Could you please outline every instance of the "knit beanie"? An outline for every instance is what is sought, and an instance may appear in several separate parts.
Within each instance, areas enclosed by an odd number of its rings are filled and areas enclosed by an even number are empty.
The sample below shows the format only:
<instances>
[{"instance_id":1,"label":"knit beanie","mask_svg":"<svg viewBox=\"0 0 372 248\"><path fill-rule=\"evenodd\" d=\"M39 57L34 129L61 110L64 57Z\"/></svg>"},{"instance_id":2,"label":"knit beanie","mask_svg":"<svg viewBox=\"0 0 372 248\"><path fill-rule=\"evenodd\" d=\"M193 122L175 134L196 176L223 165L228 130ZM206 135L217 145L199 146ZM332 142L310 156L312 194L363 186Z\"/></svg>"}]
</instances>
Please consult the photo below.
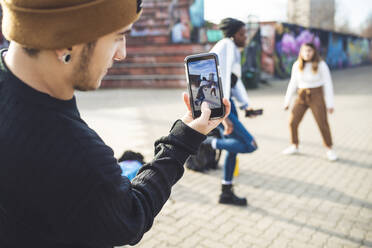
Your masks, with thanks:
<instances>
[{"instance_id":1,"label":"knit beanie","mask_svg":"<svg viewBox=\"0 0 372 248\"><path fill-rule=\"evenodd\" d=\"M0 0L2 5L3 13L2 31L6 39L14 41L28 48L41 49L53 49L68 48L74 45L86 43L96 40L100 37L116 31L129 25L138 19L142 10L142 0Z\"/></svg>"},{"instance_id":2,"label":"knit beanie","mask_svg":"<svg viewBox=\"0 0 372 248\"><path fill-rule=\"evenodd\" d=\"M239 30L242 27L246 25L241 21L233 18L226 18L222 20L219 26L220 30L222 30L224 34L225 37L231 37L235 35Z\"/></svg>"}]
</instances>

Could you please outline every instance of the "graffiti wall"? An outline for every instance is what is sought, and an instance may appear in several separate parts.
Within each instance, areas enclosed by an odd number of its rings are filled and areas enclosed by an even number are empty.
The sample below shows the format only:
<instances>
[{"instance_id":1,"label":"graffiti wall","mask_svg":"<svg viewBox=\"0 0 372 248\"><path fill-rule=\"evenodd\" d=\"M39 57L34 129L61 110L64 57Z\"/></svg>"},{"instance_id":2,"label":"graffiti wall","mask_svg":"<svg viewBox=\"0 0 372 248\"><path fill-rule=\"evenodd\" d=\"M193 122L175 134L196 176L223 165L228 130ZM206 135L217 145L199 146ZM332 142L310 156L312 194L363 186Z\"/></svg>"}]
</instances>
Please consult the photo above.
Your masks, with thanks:
<instances>
[{"instance_id":1,"label":"graffiti wall","mask_svg":"<svg viewBox=\"0 0 372 248\"><path fill-rule=\"evenodd\" d=\"M206 34L204 14L204 0L189 0L191 1L183 0L184 1L176 0L172 0L172 1L169 7L170 29L171 33L171 43L205 43L207 39Z\"/></svg>"},{"instance_id":2,"label":"graffiti wall","mask_svg":"<svg viewBox=\"0 0 372 248\"><path fill-rule=\"evenodd\" d=\"M246 36L251 37L250 40L242 53L241 61L242 65L242 80L246 88L257 88L261 78L262 56L263 58L262 51L262 46L260 38L261 37L261 33L259 28L257 28L252 32L252 36L248 35Z\"/></svg>"},{"instance_id":3,"label":"graffiti wall","mask_svg":"<svg viewBox=\"0 0 372 248\"><path fill-rule=\"evenodd\" d=\"M223 34L221 30L218 29L218 25L208 22L204 18L204 0L172 0L170 7L169 15L170 19L171 41L174 43L214 43L218 41L223 38ZM189 2L188 8L182 8L182 6L185 7L185 2Z\"/></svg>"},{"instance_id":4,"label":"graffiti wall","mask_svg":"<svg viewBox=\"0 0 372 248\"><path fill-rule=\"evenodd\" d=\"M328 35L329 39L328 38L328 43L327 52L325 57L327 63L331 69L343 68L348 66L348 59L347 52L346 39L347 37L345 35L333 33L330 32Z\"/></svg>"},{"instance_id":5,"label":"graffiti wall","mask_svg":"<svg viewBox=\"0 0 372 248\"><path fill-rule=\"evenodd\" d=\"M350 66L359 65L365 63L369 60L370 60L370 49L371 49L369 40L368 39L364 39L352 37L348 37L347 40L347 44L348 56L349 60L348 61Z\"/></svg>"},{"instance_id":6,"label":"graffiti wall","mask_svg":"<svg viewBox=\"0 0 372 248\"><path fill-rule=\"evenodd\" d=\"M262 57L262 70L274 76L281 78L289 77L293 63L296 61L300 48L303 43L311 42L315 44L322 57L327 63L331 69L337 69L360 65L372 62L371 49L371 41L365 38L332 32L324 30L308 28L296 25L284 23L262 23L260 27L261 29Z\"/></svg>"},{"instance_id":7,"label":"graffiti wall","mask_svg":"<svg viewBox=\"0 0 372 248\"><path fill-rule=\"evenodd\" d=\"M204 0L171 0L167 1L149 0L144 3L143 13L140 19L132 26L131 36L139 37L146 36L169 36L169 43L205 43L207 39L206 36L206 30L204 16Z\"/></svg>"},{"instance_id":8,"label":"graffiti wall","mask_svg":"<svg viewBox=\"0 0 372 248\"><path fill-rule=\"evenodd\" d=\"M275 30L274 25L267 24L269 25L261 25L260 29L261 41L262 52L261 53L261 66L263 71L273 75L275 71L274 59L275 53Z\"/></svg>"}]
</instances>

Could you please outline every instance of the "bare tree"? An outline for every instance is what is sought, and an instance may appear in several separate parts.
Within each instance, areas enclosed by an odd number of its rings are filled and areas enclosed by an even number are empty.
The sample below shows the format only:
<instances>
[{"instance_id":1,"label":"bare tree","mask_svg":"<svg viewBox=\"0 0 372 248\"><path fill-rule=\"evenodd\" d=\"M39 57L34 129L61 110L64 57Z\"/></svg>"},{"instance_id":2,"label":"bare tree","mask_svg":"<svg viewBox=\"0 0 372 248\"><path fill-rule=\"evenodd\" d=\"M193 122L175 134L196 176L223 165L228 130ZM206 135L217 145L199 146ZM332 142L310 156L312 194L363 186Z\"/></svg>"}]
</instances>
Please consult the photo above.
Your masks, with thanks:
<instances>
[{"instance_id":1,"label":"bare tree","mask_svg":"<svg viewBox=\"0 0 372 248\"><path fill-rule=\"evenodd\" d=\"M348 19L345 18L341 23L337 23L335 29L335 31L347 34L355 34L355 31L350 27L350 23L349 23Z\"/></svg>"},{"instance_id":2,"label":"bare tree","mask_svg":"<svg viewBox=\"0 0 372 248\"><path fill-rule=\"evenodd\" d=\"M358 30L353 29L350 24L350 18L349 14L342 4L342 2L338 0L336 1L335 12L335 31L347 34L354 34L361 35L359 34L358 34Z\"/></svg>"},{"instance_id":3,"label":"bare tree","mask_svg":"<svg viewBox=\"0 0 372 248\"><path fill-rule=\"evenodd\" d=\"M361 35L368 38L372 38L372 11L367 18L362 28L362 30Z\"/></svg>"}]
</instances>

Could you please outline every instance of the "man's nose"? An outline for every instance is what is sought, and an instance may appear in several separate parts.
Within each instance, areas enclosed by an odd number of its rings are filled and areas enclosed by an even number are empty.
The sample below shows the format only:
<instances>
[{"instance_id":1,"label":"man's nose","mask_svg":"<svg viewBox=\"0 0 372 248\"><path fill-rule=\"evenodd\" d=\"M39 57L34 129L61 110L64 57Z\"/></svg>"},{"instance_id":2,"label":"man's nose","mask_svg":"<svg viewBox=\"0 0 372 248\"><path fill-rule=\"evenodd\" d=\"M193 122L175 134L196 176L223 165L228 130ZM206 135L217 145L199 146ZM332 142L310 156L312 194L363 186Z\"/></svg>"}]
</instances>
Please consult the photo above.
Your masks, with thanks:
<instances>
[{"instance_id":1,"label":"man's nose","mask_svg":"<svg viewBox=\"0 0 372 248\"><path fill-rule=\"evenodd\" d=\"M125 43L119 47L118 48L115 54L114 59L116 61L121 61L125 59L126 57L126 48Z\"/></svg>"}]
</instances>

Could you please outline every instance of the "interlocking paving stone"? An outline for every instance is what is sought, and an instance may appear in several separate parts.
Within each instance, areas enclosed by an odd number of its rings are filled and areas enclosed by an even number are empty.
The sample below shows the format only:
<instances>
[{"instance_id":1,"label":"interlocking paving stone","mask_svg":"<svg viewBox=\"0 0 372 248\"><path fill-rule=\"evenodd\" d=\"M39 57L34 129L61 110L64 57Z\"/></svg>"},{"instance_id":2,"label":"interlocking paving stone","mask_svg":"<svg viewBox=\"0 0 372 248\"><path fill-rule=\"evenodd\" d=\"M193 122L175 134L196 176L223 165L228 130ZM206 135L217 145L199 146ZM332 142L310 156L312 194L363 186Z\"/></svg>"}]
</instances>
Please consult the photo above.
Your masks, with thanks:
<instances>
[{"instance_id":1,"label":"interlocking paving stone","mask_svg":"<svg viewBox=\"0 0 372 248\"><path fill-rule=\"evenodd\" d=\"M253 108L264 108L264 115L253 119L246 119L240 114L243 123L257 140L259 148L255 153L239 155L240 163L240 173L235 182L235 192L240 196L247 196L249 207L235 207L217 204L222 172L221 168L203 174L186 170L184 176L173 189L171 197L155 220L153 227L135 247L147 248L156 247L193 247L207 248L225 247L249 248L286 247L290 248L313 247L372 247L372 69L372 65L332 72L335 91L335 113L328 116L336 151L341 159L335 162L327 161L320 134L310 111L307 112L299 128L301 154L294 156L284 156L280 153L289 143L288 113L282 110L284 95L288 80L279 80L271 82L271 86L264 86L248 92ZM167 134L174 120L181 118L185 110L181 96L183 90L177 89L156 90L116 89L77 94L77 100L82 116L113 149L117 158L125 150L129 149L138 151L144 154L147 161L151 160L153 153L153 143L158 137Z\"/></svg>"}]
</instances>

